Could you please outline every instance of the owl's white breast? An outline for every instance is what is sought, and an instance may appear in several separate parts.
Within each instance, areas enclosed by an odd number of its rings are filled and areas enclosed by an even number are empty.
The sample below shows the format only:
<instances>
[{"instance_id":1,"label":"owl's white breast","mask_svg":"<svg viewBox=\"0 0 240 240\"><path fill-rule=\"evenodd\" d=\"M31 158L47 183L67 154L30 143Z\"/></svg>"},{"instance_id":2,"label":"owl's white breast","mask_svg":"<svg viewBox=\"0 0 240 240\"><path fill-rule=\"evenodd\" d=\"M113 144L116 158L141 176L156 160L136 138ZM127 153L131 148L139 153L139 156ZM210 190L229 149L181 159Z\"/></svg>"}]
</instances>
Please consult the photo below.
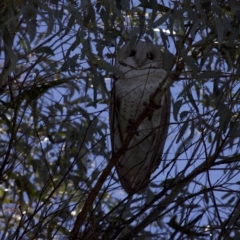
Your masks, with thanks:
<instances>
[{"instance_id":1,"label":"owl's white breast","mask_svg":"<svg viewBox=\"0 0 240 240\"><path fill-rule=\"evenodd\" d=\"M155 92L161 82L162 82L166 75L166 71L159 69L148 69L142 69L127 71L125 73L125 79L118 79L115 84L115 90L118 101L120 101L120 108L118 122L121 127L121 130L125 132L123 135L125 138L129 125L129 121L130 119L133 123L139 115L143 111L145 107L145 103L148 103L151 95ZM157 110L153 112L152 121L149 121L146 117L143 121L138 128L139 134L136 136L134 136L130 144L132 146L140 141L146 137L153 129L158 127L160 123L160 111ZM142 142L142 148L149 148L147 138L146 141ZM116 140L116 150L121 146L121 142ZM157 98L159 99L155 99L157 103L161 105L161 97ZM126 69L130 69L127 66Z\"/></svg>"},{"instance_id":2,"label":"owl's white breast","mask_svg":"<svg viewBox=\"0 0 240 240\"><path fill-rule=\"evenodd\" d=\"M145 69L139 69L135 70L128 67L123 67L122 65L121 69L125 74L125 79L118 79L115 84L116 93L116 97L120 100L121 104L121 113L123 110L125 117L128 121L128 119L134 120L138 114L142 112L144 108L144 103L148 103L150 99L151 94L155 94L154 93L167 74L165 70L159 69L151 69L153 68Z\"/></svg>"}]
</instances>

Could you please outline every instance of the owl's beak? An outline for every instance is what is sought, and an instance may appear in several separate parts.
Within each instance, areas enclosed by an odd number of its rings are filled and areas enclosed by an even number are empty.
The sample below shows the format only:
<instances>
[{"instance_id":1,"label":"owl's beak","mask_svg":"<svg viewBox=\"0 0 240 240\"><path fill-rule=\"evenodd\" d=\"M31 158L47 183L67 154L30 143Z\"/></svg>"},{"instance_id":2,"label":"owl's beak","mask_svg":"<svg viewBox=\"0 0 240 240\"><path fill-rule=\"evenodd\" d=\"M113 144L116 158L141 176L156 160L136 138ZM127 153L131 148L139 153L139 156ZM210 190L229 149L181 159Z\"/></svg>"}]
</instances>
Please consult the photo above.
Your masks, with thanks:
<instances>
[{"instance_id":1,"label":"owl's beak","mask_svg":"<svg viewBox=\"0 0 240 240\"><path fill-rule=\"evenodd\" d=\"M137 63L139 67L143 67L142 66L144 62L144 59L139 58L138 60L137 58Z\"/></svg>"}]
</instances>

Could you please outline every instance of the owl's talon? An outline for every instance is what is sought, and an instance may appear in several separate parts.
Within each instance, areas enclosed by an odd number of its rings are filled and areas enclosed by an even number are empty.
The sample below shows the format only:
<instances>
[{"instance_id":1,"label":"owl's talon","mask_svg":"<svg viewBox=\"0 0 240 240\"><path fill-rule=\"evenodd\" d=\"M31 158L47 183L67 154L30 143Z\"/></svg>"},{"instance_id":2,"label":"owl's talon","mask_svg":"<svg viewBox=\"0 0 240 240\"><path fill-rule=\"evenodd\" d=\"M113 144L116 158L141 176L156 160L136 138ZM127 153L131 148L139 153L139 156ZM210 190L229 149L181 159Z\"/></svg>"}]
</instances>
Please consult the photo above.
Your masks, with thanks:
<instances>
[{"instance_id":1,"label":"owl's talon","mask_svg":"<svg viewBox=\"0 0 240 240\"><path fill-rule=\"evenodd\" d=\"M162 106L158 104L157 104L153 101L151 101L151 107L148 107L148 105L146 101L144 101L143 104L146 108L147 107L152 110L156 110L161 108Z\"/></svg>"},{"instance_id":2,"label":"owl's talon","mask_svg":"<svg viewBox=\"0 0 240 240\"><path fill-rule=\"evenodd\" d=\"M151 107L147 107L147 106L145 107L151 110L149 114L148 115L148 120L151 121L153 113L153 111L154 111L161 108L162 106L157 104L153 101L151 101Z\"/></svg>"},{"instance_id":3,"label":"owl's talon","mask_svg":"<svg viewBox=\"0 0 240 240\"><path fill-rule=\"evenodd\" d=\"M143 106L147 107L145 106L147 106L147 102L145 100L143 103Z\"/></svg>"},{"instance_id":4,"label":"owl's talon","mask_svg":"<svg viewBox=\"0 0 240 240\"><path fill-rule=\"evenodd\" d=\"M128 123L130 124L134 124L133 123L132 119L128 119Z\"/></svg>"},{"instance_id":5,"label":"owl's talon","mask_svg":"<svg viewBox=\"0 0 240 240\"><path fill-rule=\"evenodd\" d=\"M160 109L162 106L158 104L156 104L154 100L149 101L151 102L151 105L154 110Z\"/></svg>"},{"instance_id":6,"label":"owl's talon","mask_svg":"<svg viewBox=\"0 0 240 240\"><path fill-rule=\"evenodd\" d=\"M154 103L153 106L154 109L156 110L161 108L162 106Z\"/></svg>"},{"instance_id":7,"label":"owl's talon","mask_svg":"<svg viewBox=\"0 0 240 240\"><path fill-rule=\"evenodd\" d=\"M135 127L133 122L132 119L129 119L128 122L129 122L129 126L127 128L127 132L134 132L136 136L139 136L139 132L138 132L136 127Z\"/></svg>"}]
</instances>

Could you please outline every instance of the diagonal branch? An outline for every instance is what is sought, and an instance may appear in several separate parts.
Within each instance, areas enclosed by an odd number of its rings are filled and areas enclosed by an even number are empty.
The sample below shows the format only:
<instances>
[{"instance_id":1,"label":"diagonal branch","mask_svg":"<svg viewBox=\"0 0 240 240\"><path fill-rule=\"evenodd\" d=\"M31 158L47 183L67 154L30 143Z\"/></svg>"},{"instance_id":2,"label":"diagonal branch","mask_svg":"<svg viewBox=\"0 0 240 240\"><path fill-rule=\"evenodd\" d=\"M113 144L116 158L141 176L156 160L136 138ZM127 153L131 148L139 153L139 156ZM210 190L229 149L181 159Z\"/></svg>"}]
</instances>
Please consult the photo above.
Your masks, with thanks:
<instances>
[{"instance_id":1,"label":"diagonal branch","mask_svg":"<svg viewBox=\"0 0 240 240\"><path fill-rule=\"evenodd\" d=\"M127 135L120 149L115 153L113 155L106 167L101 174L96 184L91 191L82 210L77 216L74 226L72 230L69 238L70 240L77 239L77 238L80 228L83 224L89 210L91 208L95 198L110 173L112 168L114 167L118 160L125 152L131 140L135 133L132 131L127 133ZM142 121L154 111L154 101L150 101L145 108L143 112L142 112L134 123L134 127L135 125L137 129L138 128ZM164 83L167 82L168 78L168 74L167 74L157 90L155 92L153 96L155 96L150 100L154 100L155 97L160 94L164 94L165 90L169 88L171 84L170 85L171 80L167 85ZM164 84L166 85L165 87Z\"/></svg>"}]
</instances>

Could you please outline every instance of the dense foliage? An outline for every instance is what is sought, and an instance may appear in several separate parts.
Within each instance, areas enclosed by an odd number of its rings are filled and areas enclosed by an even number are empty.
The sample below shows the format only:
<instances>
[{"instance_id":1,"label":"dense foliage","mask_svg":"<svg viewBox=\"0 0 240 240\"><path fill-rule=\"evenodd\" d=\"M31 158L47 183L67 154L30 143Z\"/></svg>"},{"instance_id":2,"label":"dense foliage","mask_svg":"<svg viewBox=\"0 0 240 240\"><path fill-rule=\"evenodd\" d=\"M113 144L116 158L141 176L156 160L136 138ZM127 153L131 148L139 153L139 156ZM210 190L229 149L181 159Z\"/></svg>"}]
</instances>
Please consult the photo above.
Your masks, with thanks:
<instances>
[{"instance_id":1,"label":"dense foliage","mask_svg":"<svg viewBox=\"0 0 240 240\"><path fill-rule=\"evenodd\" d=\"M240 34L240 3L233 0L224 1L220 0L135 1L119 0L114 1L66 0L3 0L0 4L0 148L0 197L1 201L0 220L0 239L208 239L237 239L240 233L239 170L240 150L239 146L240 128L239 102L240 94L239 76L240 72L239 38ZM109 141L108 113L110 101L111 82L114 75L123 75L121 71L114 67L116 52L127 39L133 42L146 38L160 46L163 56L163 66L171 80L172 106L170 128L162 162L153 177L147 194L127 196L119 185L114 166L119 157L124 153L124 147L112 157ZM129 133L124 146L133 136Z\"/></svg>"}]
</instances>

